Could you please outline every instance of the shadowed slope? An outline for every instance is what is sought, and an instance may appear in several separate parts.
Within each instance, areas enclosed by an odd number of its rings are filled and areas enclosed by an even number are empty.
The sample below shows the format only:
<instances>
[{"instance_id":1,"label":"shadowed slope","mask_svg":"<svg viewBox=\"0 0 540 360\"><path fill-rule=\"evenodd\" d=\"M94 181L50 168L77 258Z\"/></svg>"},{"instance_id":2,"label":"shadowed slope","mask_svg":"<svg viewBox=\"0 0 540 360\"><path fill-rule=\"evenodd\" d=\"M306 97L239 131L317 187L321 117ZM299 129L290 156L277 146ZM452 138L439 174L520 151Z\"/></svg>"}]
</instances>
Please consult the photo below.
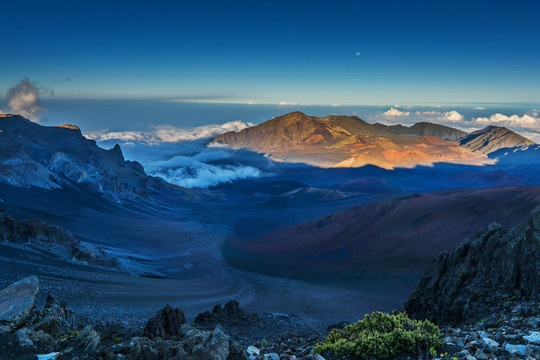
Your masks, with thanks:
<instances>
[{"instance_id":1,"label":"shadowed slope","mask_svg":"<svg viewBox=\"0 0 540 360\"><path fill-rule=\"evenodd\" d=\"M419 195L394 201L357 207L320 219L274 231L254 239L229 238L224 245L224 256L231 265L253 271L278 275L310 277L340 273L344 275L357 276L366 271L399 271L404 270L419 271L440 251L452 249L463 238L473 236L480 228L494 221L513 226L520 222L536 204L540 203L540 187L514 187L479 190L455 190Z\"/></svg>"}]
</instances>

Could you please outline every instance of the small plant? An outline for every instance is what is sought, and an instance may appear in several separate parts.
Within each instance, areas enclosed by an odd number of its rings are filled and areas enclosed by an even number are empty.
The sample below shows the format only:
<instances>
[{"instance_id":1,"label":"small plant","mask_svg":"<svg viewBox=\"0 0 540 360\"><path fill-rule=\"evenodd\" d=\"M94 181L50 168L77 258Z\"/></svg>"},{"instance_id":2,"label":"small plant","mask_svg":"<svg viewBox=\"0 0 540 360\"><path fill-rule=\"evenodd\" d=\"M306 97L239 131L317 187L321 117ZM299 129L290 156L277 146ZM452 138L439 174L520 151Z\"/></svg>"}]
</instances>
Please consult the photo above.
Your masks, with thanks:
<instances>
[{"instance_id":1,"label":"small plant","mask_svg":"<svg viewBox=\"0 0 540 360\"><path fill-rule=\"evenodd\" d=\"M448 355L448 353L440 353L438 356L437 350L433 347L432 346L429 350L429 353L432 355L433 359L442 358L440 359L447 357Z\"/></svg>"},{"instance_id":2,"label":"small plant","mask_svg":"<svg viewBox=\"0 0 540 360\"><path fill-rule=\"evenodd\" d=\"M59 339L57 340L60 340L77 337L80 333L79 331L75 330L74 330L67 333L66 334L62 333L59 334Z\"/></svg>"},{"instance_id":3,"label":"small plant","mask_svg":"<svg viewBox=\"0 0 540 360\"><path fill-rule=\"evenodd\" d=\"M325 353L329 351L340 357L350 355L363 359L374 357L381 359L388 359L400 353L418 354L422 351L432 348L435 353L437 349L443 346L441 339L442 334L439 328L428 320L421 321L410 319L405 312L389 314L375 312L365 316L364 319L341 330L335 329L327 336L324 342L317 344L312 351L316 353Z\"/></svg>"},{"instance_id":4,"label":"small plant","mask_svg":"<svg viewBox=\"0 0 540 360\"><path fill-rule=\"evenodd\" d=\"M488 320L488 318L484 318L480 320L476 323L476 325L480 325L486 323Z\"/></svg>"},{"instance_id":5,"label":"small plant","mask_svg":"<svg viewBox=\"0 0 540 360\"><path fill-rule=\"evenodd\" d=\"M269 343L268 342L266 339L262 339L260 343L261 343L262 346L268 346Z\"/></svg>"},{"instance_id":6,"label":"small plant","mask_svg":"<svg viewBox=\"0 0 540 360\"><path fill-rule=\"evenodd\" d=\"M37 315L32 321L32 324L35 324L42 320L47 314L48 313L48 309L44 309L42 313Z\"/></svg>"}]
</instances>

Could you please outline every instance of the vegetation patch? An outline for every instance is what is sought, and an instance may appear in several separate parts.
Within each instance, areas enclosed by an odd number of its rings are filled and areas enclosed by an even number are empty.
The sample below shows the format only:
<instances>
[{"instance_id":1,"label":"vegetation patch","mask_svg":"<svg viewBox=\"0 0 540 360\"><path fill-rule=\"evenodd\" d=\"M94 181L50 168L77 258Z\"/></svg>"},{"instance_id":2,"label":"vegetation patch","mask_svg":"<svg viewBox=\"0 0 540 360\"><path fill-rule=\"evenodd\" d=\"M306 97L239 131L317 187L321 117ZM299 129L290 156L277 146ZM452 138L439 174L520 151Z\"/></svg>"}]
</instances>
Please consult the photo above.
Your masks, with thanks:
<instances>
[{"instance_id":1,"label":"vegetation patch","mask_svg":"<svg viewBox=\"0 0 540 360\"><path fill-rule=\"evenodd\" d=\"M322 343L318 343L314 348L314 352L323 354L329 351L339 356L351 355L363 359L374 357L380 359L388 359L399 353L418 354L425 353L429 348L437 349L443 346L441 331L436 325L427 320L422 321L410 319L405 312L388 314L374 311L371 315L367 314L363 319L340 330L334 329Z\"/></svg>"}]
</instances>

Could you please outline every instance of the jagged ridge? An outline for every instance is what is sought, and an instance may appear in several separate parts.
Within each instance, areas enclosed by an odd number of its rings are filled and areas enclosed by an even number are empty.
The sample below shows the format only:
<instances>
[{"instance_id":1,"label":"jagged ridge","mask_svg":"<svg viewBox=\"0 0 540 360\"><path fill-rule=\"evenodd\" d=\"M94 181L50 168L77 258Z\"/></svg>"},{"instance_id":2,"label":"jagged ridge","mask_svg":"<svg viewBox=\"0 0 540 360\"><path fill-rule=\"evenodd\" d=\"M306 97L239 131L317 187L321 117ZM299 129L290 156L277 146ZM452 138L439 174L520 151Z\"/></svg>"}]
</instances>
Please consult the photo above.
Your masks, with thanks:
<instances>
[{"instance_id":1,"label":"jagged ridge","mask_svg":"<svg viewBox=\"0 0 540 360\"><path fill-rule=\"evenodd\" d=\"M501 225L494 223L490 225L487 231L481 231L474 240L466 239L458 245L452 253L444 253L437 257L428 269L405 306L406 312L417 318L428 318L439 323L450 323L473 322L492 313L503 303L509 299L539 299L540 292L540 205L531 212L531 216L527 223L507 231Z\"/></svg>"},{"instance_id":2,"label":"jagged ridge","mask_svg":"<svg viewBox=\"0 0 540 360\"><path fill-rule=\"evenodd\" d=\"M16 186L27 187L33 186L48 189L57 189L67 186L82 185L112 200L127 198L146 197L149 188L162 186L164 184L161 180L147 176L141 164L134 161L126 161L118 144L109 150L102 149L92 140L85 138L78 127L69 124L57 127L46 127L32 122L19 115L4 114L0 116L0 181Z\"/></svg>"}]
</instances>

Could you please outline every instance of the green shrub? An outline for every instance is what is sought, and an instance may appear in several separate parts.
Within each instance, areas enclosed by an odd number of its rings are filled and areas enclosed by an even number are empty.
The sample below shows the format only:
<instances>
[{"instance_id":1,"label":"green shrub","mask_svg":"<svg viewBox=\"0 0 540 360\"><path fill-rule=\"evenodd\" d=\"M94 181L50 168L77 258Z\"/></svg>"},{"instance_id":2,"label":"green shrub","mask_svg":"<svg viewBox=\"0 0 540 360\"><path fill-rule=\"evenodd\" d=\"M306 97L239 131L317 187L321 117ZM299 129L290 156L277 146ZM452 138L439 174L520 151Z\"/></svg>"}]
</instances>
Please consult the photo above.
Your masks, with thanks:
<instances>
[{"instance_id":1,"label":"green shrub","mask_svg":"<svg viewBox=\"0 0 540 360\"><path fill-rule=\"evenodd\" d=\"M389 314L374 311L371 315L367 314L364 319L341 330L333 330L322 343L318 343L314 348L315 353L325 353L330 351L340 357L350 355L363 359L374 357L381 359L388 359L399 353L419 354L431 348L437 349L443 346L440 329L435 325L427 320L422 321L409 319L405 312Z\"/></svg>"}]
</instances>

